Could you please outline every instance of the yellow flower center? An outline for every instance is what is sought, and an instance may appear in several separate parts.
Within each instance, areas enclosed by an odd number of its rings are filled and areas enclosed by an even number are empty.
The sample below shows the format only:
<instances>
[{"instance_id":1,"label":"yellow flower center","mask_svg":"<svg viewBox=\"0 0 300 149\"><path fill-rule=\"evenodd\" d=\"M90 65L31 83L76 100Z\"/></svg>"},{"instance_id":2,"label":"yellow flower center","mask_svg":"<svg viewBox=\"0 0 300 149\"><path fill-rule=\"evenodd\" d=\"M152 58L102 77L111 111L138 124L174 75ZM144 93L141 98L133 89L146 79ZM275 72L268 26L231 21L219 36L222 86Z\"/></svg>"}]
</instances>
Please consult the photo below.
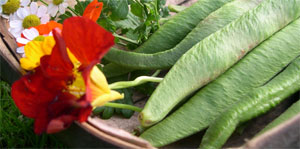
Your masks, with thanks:
<instances>
[{"instance_id":1,"label":"yellow flower center","mask_svg":"<svg viewBox=\"0 0 300 149\"><path fill-rule=\"evenodd\" d=\"M20 0L8 0L6 4L2 5L3 13L6 14L11 14L17 11L20 6Z\"/></svg>"},{"instance_id":2,"label":"yellow flower center","mask_svg":"<svg viewBox=\"0 0 300 149\"><path fill-rule=\"evenodd\" d=\"M62 4L61 3L65 0L53 0L53 4L56 5Z\"/></svg>"},{"instance_id":3,"label":"yellow flower center","mask_svg":"<svg viewBox=\"0 0 300 149\"><path fill-rule=\"evenodd\" d=\"M33 15L29 15L25 17L23 21L22 25L24 28L28 28L40 25L41 23L39 18L37 17L39 16Z\"/></svg>"},{"instance_id":4,"label":"yellow flower center","mask_svg":"<svg viewBox=\"0 0 300 149\"><path fill-rule=\"evenodd\" d=\"M37 41L44 41L45 40L45 36L40 35L36 37L32 40Z\"/></svg>"}]
</instances>

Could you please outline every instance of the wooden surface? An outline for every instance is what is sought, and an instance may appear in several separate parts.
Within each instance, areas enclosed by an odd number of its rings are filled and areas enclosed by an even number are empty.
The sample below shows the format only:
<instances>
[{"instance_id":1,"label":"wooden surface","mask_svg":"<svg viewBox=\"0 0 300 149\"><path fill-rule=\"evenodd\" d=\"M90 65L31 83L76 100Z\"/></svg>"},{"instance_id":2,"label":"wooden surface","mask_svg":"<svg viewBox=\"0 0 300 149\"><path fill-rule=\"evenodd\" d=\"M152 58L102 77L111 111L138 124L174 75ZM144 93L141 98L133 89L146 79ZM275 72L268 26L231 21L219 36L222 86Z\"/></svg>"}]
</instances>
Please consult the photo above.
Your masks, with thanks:
<instances>
[{"instance_id":1,"label":"wooden surface","mask_svg":"<svg viewBox=\"0 0 300 149\"><path fill-rule=\"evenodd\" d=\"M117 146L125 148L152 148L148 142L130 134L135 127L139 124L137 120L137 112L130 120L121 119L120 117L115 117L109 120L102 120L98 118L94 118L90 117L86 123L79 124L79 123L74 124L68 129L60 133L55 135L68 146L80 148L85 147L93 148L98 147L113 148ZM0 33L1 37L0 44L0 60L1 64L0 75L2 79L10 83L14 82L16 79L20 78L22 72L19 66L18 60L21 55L16 54L15 50L17 46L15 40L10 35L7 30L7 22L0 20ZM294 102L294 99L299 99L299 93L294 95L294 97L290 98L268 113L248 122L244 129L243 133L234 133L224 147L240 147L253 137L257 132L283 112L288 107ZM300 134L299 127L299 121L294 121L277 128L276 126L277 131L273 132L271 136L279 136L273 144L273 148L277 143L286 139L286 135L281 135L286 133L291 135ZM167 146L164 148L197 148L204 133L203 131ZM272 140L267 136L263 139L256 139L255 143L247 143L247 147L253 148L265 146L272 146ZM196 1L197 0L168 0L166 4L178 4L187 5L187 6ZM286 143L284 147L293 147L293 144ZM300 140L295 142L299 144ZM286 129L292 127L294 129ZM269 144L265 143L269 140ZM294 138L290 137L288 138L292 139Z\"/></svg>"},{"instance_id":2,"label":"wooden surface","mask_svg":"<svg viewBox=\"0 0 300 149\"><path fill-rule=\"evenodd\" d=\"M276 127L257 137L247 143L244 147L245 148L250 148L248 149L255 148L300 148L300 115L297 115L292 118Z\"/></svg>"},{"instance_id":3,"label":"wooden surface","mask_svg":"<svg viewBox=\"0 0 300 149\"><path fill-rule=\"evenodd\" d=\"M0 19L0 37L1 35L0 44L0 63L1 65L0 70L0 74L1 80L3 80L11 84L21 76L21 72L24 72L20 69L18 60L20 57L20 55L17 55L15 51L15 50L17 47L17 45L14 39L10 34L7 29L7 22L1 16Z\"/></svg>"}]
</instances>

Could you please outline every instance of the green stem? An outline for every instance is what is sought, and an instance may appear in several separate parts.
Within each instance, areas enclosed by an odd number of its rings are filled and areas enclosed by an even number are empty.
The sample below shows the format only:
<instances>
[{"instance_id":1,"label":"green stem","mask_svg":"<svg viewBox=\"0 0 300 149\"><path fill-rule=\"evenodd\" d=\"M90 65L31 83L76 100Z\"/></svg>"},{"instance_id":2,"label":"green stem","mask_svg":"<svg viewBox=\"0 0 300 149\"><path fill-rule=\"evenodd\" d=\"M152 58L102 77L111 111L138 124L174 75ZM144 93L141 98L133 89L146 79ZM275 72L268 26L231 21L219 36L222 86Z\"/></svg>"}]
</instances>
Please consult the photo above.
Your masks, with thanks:
<instances>
[{"instance_id":1,"label":"green stem","mask_svg":"<svg viewBox=\"0 0 300 149\"><path fill-rule=\"evenodd\" d=\"M168 5L168 8L170 11L171 12L179 13L180 12L187 8L188 7L176 5Z\"/></svg>"},{"instance_id":2,"label":"green stem","mask_svg":"<svg viewBox=\"0 0 300 149\"><path fill-rule=\"evenodd\" d=\"M144 83L151 82L155 82L159 83L164 79L162 78L152 77L146 76L142 76L137 78L133 81L122 81L113 83L109 85L109 88L112 89L120 89L125 88L132 87L140 85Z\"/></svg>"},{"instance_id":3,"label":"green stem","mask_svg":"<svg viewBox=\"0 0 300 149\"><path fill-rule=\"evenodd\" d=\"M81 15L77 13L74 9L68 6L67 8L75 14L75 15L80 16L81 16Z\"/></svg>"},{"instance_id":4,"label":"green stem","mask_svg":"<svg viewBox=\"0 0 300 149\"><path fill-rule=\"evenodd\" d=\"M151 76L154 77L158 76L158 75L161 71L162 70L159 70L155 71L155 73Z\"/></svg>"},{"instance_id":5,"label":"green stem","mask_svg":"<svg viewBox=\"0 0 300 149\"><path fill-rule=\"evenodd\" d=\"M141 108L134 106L125 104L115 103L107 102L109 103L104 104L104 106L109 107L118 108L132 110L137 112L141 112L143 110Z\"/></svg>"},{"instance_id":6,"label":"green stem","mask_svg":"<svg viewBox=\"0 0 300 149\"><path fill-rule=\"evenodd\" d=\"M118 38L127 42L128 42L138 45L138 42L136 41L123 36L121 36L117 34L114 33L113 35Z\"/></svg>"},{"instance_id":7,"label":"green stem","mask_svg":"<svg viewBox=\"0 0 300 149\"><path fill-rule=\"evenodd\" d=\"M155 3L155 5L156 15L160 17L159 11L158 8L158 0L156 0ZM159 19L157 20L156 21L156 22L158 26L158 30L160 27Z\"/></svg>"},{"instance_id":8,"label":"green stem","mask_svg":"<svg viewBox=\"0 0 300 149\"><path fill-rule=\"evenodd\" d=\"M84 8L82 4L82 2L81 4L79 0L76 0L77 4L79 4L79 6L80 6L83 11L84 9Z\"/></svg>"},{"instance_id":9,"label":"green stem","mask_svg":"<svg viewBox=\"0 0 300 149\"><path fill-rule=\"evenodd\" d=\"M40 0L40 2L47 6L48 6L48 2L47 4L44 0Z\"/></svg>"},{"instance_id":10,"label":"green stem","mask_svg":"<svg viewBox=\"0 0 300 149\"><path fill-rule=\"evenodd\" d=\"M127 45L124 43L120 42L116 43L118 44L125 47Z\"/></svg>"}]
</instances>

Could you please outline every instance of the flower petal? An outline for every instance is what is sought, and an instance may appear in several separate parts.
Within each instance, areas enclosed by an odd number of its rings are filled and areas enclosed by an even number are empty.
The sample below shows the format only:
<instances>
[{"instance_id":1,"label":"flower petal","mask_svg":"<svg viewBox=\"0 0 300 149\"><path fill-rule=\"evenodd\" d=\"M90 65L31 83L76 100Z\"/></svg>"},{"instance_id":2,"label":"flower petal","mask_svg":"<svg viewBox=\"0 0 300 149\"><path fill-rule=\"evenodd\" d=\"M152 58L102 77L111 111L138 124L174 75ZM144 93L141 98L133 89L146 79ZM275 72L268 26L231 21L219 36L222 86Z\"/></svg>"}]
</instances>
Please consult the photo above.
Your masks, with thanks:
<instances>
[{"instance_id":1,"label":"flower petal","mask_svg":"<svg viewBox=\"0 0 300 149\"><path fill-rule=\"evenodd\" d=\"M55 9L57 6L52 3L51 2L48 6L48 14L50 14L53 18L55 16L58 10L59 9Z\"/></svg>"},{"instance_id":2,"label":"flower petal","mask_svg":"<svg viewBox=\"0 0 300 149\"><path fill-rule=\"evenodd\" d=\"M45 15L43 16L42 16L41 20L41 24L46 24L48 21L49 23L50 17L49 15Z\"/></svg>"},{"instance_id":3,"label":"flower petal","mask_svg":"<svg viewBox=\"0 0 300 149\"><path fill-rule=\"evenodd\" d=\"M35 28L37 29L40 35L47 35L55 28L59 28L61 31L62 27L62 24L58 23L54 21L51 21L46 24L42 24L38 26L34 27Z\"/></svg>"},{"instance_id":4,"label":"flower petal","mask_svg":"<svg viewBox=\"0 0 300 149\"><path fill-rule=\"evenodd\" d=\"M47 88L48 84L44 84L44 83L48 83L51 81L52 83L57 83L53 80L47 81L47 78L44 78L40 70L36 70L34 74L29 74L24 76L19 80L16 81L12 86L12 97L15 102L16 105L24 115L31 118L35 118L41 109L45 107L42 106L47 103L52 101L56 95L57 91L51 89L57 89L55 88ZM62 88L58 87L56 87L60 89Z\"/></svg>"},{"instance_id":5,"label":"flower petal","mask_svg":"<svg viewBox=\"0 0 300 149\"><path fill-rule=\"evenodd\" d=\"M28 29L23 30L23 32L22 32L25 37L30 40L32 40L38 36L39 36L39 34L38 30L34 28L32 28Z\"/></svg>"},{"instance_id":6,"label":"flower petal","mask_svg":"<svg viewBox=\"0 0 300 149\"><path fill-rule=\"evenodd\" d=\"M62 6L65 8L69 7L68 6L68 3L64 2L63 4L62 2Z\"/></svg>"},{"instance_id":7,"label":"flower petal","mask_svg":"<svg viewBox=\"0 0 300 149\"><path fill-rule=\"evenodd\" d=\"M38 9L38 7L37 3L33 2L30 4L30 10L31 14L36 14Z\"/></svg>"},{"instance_id":8,"label":"flower petal","mask_svg":"<svg viewBox=\"0 0 300 149\"><path fill-rule=\"evenodd\" d=\"M65 8L62 4L60 5L59 6L59 10L60 14L64 14L65 12Z\"/></svg>"},{"instance_id":9,"label":"flower petal","mask_svg":"<svg viewBox=\"0 0 300 149\"><path fill-rule=\"evenodd\" d=\"M83 16L88 18L96 22L97 20L100 16L102 10L103 4L102 2L98 2L97 0L93 0L85 9L83 15Z\"/></svg>"},{"instance_id":10,"label":"flower petal","mask_svg":"<svg viewBox=\"0 0 300 149\"><path fill-rule=\"evenodd\" d=\"M12 20L10 21L14 20L19 19L17 15L17 13L14 13L9 15L9 20Z\"/></svg>"},{"instance_id":11,"label":"flower petal","mask_svg":"<svg viewBox=\"0 0 300 149\"><path fill-rule=\"evenodd\" d=\"M42 50L42 42L40 41L32 41L30 42L24 46L24 49L26 56L25 58L21 58L20 61L21 67L26 70L32 70L37 67L39 66L40 62L40 58L45 55L43 51Z\"/></svg>"},{"instance_id":12,"label":"flower petal","mask_svg":"<svg viewBox=\"0 0 300 149\"><path fill-rule=\"evenodd\" d=\"M11 28L22 28L22 21L20 20L13 20L9 22Z\"/></svg>"},{"instance_id":13,"label":"flower petal","mask_svg":"<svg viewBox=\"0 0 300 149\"><path fill-rule=\"evenodd\" d=\"M29 5L30 1L31 0L21 0L21 6L25 7Z\"/></svg>"},{"instance_id":14,"label":"flower petal","mask_svg":"<svg viewBox=\"0 0 300 149\"><path fill-rule=\"evenodd\" d=\"M50 14L52 17L56 16L56 15L58 11L58 6L54 6L50 12Z\"/></svg>"},{"instance_id":15,"label":"flower petal","mask_svg":"<svg viewBox=\"0 0 300 149\"><path fill-rule=\"evenodd\" d=\"M64 115L60 117L55 119L52 119L49 123L47 127L46 133L47 132L49 134L56 133L63 130L67 128L71 125L74 120L76 120L76 117L71 115Z\"/></svg>"},{"instance_id":16,"label":"flower petal","mask_svg":"<svg viewBox=\"0 0 300 149\"><path fill-rule=\"evenodd\" d=\"M54 6L53 2L52 4L51 2L48 6L47 11L48 9L48 14L49 12Z\"/></svg>"},{"instance_id":17,"label":"flower petal","mask_svg":"<svg viewBox=\"0 0 300 149\"><path fill-rule=\"evenodd\" d=\"M24 46L20 47L19 46L16 50L17 53L22 54L24 53Z\"/></svg>"},{"instance_id":18,"label":"flower petal","mask_svg":"<svg viewBox=\"0 0 300 149\"><path fill-rule=\"evenodd\" d=\"M112 101L122 99L124 98L124 95L120 94L119 92L115 91L112 90L109 94L105 94L100 96L97 97L99 98L94 99L92 103L92 106L95 107L102 106L106 103L110 101Z\"/></svg>"},{"instance_id":19,"label":"flower petal","mask_svg":"<svg viewBox=\"0 0 300 149\"><path fill-rule=\"evenodd\" d=\"M73 79L73 65L67 54L66 46L62 38L57 29L55 29L54 28L53 33L56 43L52 51L50 56L45 56L41 58L41 67L44 73L48 75L49 77L53 77L57 78L64 79L68 80Z\"/></svg>"},{"instance_id":20,"label":"flower petal","mask_svg":"<svg viewBox=\"0 0 300 149\"><path fill-rule=\"evenodd\" d=\"M8 0L0 0L0 5L4 5L7 1Z\"/></svg>"},{"instance_id":21,"label":"flower petal","mask_svg":"<svg viewBox=\"0 0 300 149\"><path fill-rule=\"evenodd\" d=\"M19 38L18 37L16 41L19 43L23 44L27 44L29 41L30 40L20 37Z\"/></svg>"},{"instance_id":22,"label":"flower petal","mask_svg":"<svg viewBox=\"0 0 300 149\"><path fill-rule=\"evenodd\" d=\"M71 17L73 18L66 19L64 22L63 26L62 35L66 43L66 44L70 50L78 60L82 63L81 68L82 69L86 68L89 65L93 65L99 62L100 59L107 53L110 48L110 47L114 45L114 38L112 34L104 29L92 20L82 17Z\"/></svg>"},{"instance_id":23,"label":"flower petal","mask_svg":"<svg viewBox=\"0 0 300 149\"><path fill-rule=\"evenodd\" d=\"M17 10L17 14L19 18L23 20L24 18L30 14L28 10L25 8L21 8Z\"/></svg>"},{"instance_id":24,"label":"flower petal","mask_svg":"<svg viewBox=\"0 0 300 149\"><path fill-rule=\"evenodd\" d=\"M35 119L34 126L34 132L37 134L41 134L46 131L49 121L48 116L48 114L46 110L43 110L41 113L39 110L39 114L38 118Z\"/></svg>"},{"instance_id":25,"label":"flower petal","mask_svg":"<svg viewBox=\"0 0 300 149\"><path fill-rule=\"evenodd\" d=\"M104 75L99 69L97 66L94 66L92 70L91 69L90 78L93 84L95 84L99 89L100 90L102 91L100 92L106 93L110 93L110 89L109 88L108 83Z\"/></svg>"},{"instance_id":26,"label":"flower petal","mask_svg":"<svg viewBox=\"0 0 300 149\"><path fill-rule=\"evenodd\" d=\"M47 10L47 7L43 5L42 5L38 8L37 12L37 16L41 18L42 17L46 14Z\"/></svg>"},{"instance_id":27,"label":"flower petal","mask_svg":"<svg viewBox=\"0 0 300 149\"><path fill-rule=\"evenodd\" d=\"M9 31L15 38L17 38L21 36L21 33L23 28L22 27L18 27L16 28L10 28Z\"/></svg>"}]
</instances>

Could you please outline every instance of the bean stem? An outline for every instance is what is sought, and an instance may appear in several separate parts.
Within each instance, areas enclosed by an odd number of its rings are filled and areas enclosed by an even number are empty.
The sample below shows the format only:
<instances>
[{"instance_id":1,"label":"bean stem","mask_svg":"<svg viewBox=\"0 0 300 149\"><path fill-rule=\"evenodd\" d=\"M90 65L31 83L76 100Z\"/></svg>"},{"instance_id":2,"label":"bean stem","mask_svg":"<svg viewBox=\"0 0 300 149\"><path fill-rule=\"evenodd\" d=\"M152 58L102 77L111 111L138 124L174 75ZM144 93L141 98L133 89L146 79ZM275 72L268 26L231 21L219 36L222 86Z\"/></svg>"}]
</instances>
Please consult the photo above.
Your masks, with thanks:
<instances>
[{"instance_id":1,"label":"bean stem","mask_svg":"<svg viewBox=\"0 0 300 149\"><path fill-rule=\"evenodd\" d=\"M115 103L107 102L109 103L104 104L104 106L109 107L118 108L132 110L137 112L141 112L143 110L141 108L134 106L125 104Z\"/></svg>"},{"instance_id":2,"label":"bean stem","mask_svg":"<svg viewBox=\"0 0 300 149\"><path fill-rule=\"evenodd\" d=\"M111 89L120 89L125 88L132 87L140 85L144 83L151 82L155 82L159 83L164 79L162 78L153 77L151 76L152 77L146 76L141 76L132 81L122 81L110 84L109 87Z\"/></svg>"},{"instance_id":3,"label":"bean stem","mask_svg":"<svg viewBox=\"0 0 300 149\"><path fill-rule=\"evenodd\" d=\"M81 4L79 0L76 0L77 4L79 4L79 6L80 6L83 11L84 9L84 8L82 4Z\"/></svg>"},{"instance_id":4,"label":"bean stem","mask_svg":"<svg viewBox=\"0 0 300 149\"><path fill-rule=\"evenodd\" d=\"M158 75L161 71L162 70L158 70L154 72L151 77L157 77Z\"/></svg>"},{"instance_id":5,"label":"bean stem","mask_svg":"<svg viewBox=\"0 0 300 149\"><path fill-rule=\"evenodd\" d=\"M118 38L127 42L128 42L138 45L138 42L136 41L123 36L121 36L117 34L114 33L113 35Z\"/></svg>"},{"instance_id":6,"label":"bean stem","mask_svg":"<svg viewBox=\"0 0 300 149\"><path fill-rule=\"evenodd\" d=\"M68 6L67 9L68 9L74 13L75 15L80 16L81 16L81 15L77 13L74 9Z\"/></svg>"}]
</instances>

